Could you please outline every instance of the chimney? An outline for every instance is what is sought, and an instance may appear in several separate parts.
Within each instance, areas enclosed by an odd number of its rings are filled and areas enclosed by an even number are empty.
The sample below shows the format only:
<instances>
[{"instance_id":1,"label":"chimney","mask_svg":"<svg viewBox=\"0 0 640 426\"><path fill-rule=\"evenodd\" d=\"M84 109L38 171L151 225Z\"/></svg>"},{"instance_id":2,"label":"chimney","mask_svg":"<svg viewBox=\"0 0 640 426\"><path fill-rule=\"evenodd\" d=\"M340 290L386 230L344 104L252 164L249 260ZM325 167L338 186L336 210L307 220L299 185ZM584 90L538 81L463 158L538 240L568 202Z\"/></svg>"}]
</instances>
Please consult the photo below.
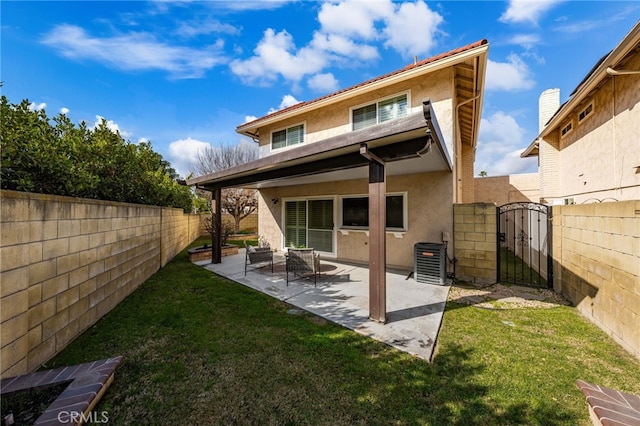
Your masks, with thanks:
<instances>
[{"instance_id":1,"label":"chimney","mask_svg":"<svg viewBox=\"0 0 640 426\"><path fill-rule=\"evenodd\" d=\"M543 91L539 98L539 134L543 131L547 123L559 108L560 106L560 88L554 88Z\"/></svg>"}]
</instances>

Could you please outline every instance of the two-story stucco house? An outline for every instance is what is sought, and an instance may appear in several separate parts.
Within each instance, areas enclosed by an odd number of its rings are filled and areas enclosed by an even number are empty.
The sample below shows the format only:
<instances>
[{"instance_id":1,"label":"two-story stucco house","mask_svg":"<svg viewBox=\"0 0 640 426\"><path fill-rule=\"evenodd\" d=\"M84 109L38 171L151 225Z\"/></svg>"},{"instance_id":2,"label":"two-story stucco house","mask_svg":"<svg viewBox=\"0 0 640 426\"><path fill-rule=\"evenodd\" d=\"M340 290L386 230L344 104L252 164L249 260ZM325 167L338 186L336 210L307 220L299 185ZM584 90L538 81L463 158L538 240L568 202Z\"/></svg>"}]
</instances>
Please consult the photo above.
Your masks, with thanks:
<instances>
[{"instance_id":1,"label":"two-story stucco house","mask_svg":"<svg viewBox=\"0 0 640 426\"><path fill-rule=\"evenodd\" d=\"M453 242L453 203L473 200L473 165L482 105L488 47L486 39L421 61L416 60L404 68L314 100L300 103L239 126L236 130L259 144L259 159L253 162L189 180L188 184L211 190L218 196L222 187L246 187L259 189L259 232L267 238L273 248L312 247L324 257L369 265L371 286L378 280L383 280L386 266L412 269L414 262L414 245L418 242Z\"/></svg>"},{"instance_id":2,"label":"two-story stucco house","mask_svg":"<svg viewBox=\"0 0 640 426\"><path fill-rule=\"evenodd\" d=\"M635 200L640 199L640 22L638 22L617 46L600 60L584 78L568 99L554 114L534 142L522 153L521 157L534 156L539 157L540 193L542 201L551 204L579 204L589 202Z\"/></svg>"}]
</instances>

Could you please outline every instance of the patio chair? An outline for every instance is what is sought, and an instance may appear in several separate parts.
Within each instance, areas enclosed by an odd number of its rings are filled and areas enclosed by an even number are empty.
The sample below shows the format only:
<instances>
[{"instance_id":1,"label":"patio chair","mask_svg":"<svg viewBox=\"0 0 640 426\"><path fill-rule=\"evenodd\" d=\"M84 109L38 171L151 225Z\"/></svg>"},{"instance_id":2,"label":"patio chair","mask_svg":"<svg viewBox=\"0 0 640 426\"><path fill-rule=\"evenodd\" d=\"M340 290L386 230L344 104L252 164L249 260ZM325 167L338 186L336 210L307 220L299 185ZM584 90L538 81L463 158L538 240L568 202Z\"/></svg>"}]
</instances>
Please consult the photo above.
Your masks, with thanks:
<instances>
[{"instance_id":1,"label":"patio chair","mask_svg":"<svg viewBox=\"0 0 640 426\"><path fill-rule=\"evenodd\" d=\"M248 244L245 239L244 244L246 249L245 266L245 277L247 272L247 266L252 265L268 263L271 265L271 271L273 274L273 253L269 247L255 247Z\"/></svg>"},{"instance_id":2,"label":"patio chair","mask_svg":"<svg viewBox=\"0 0 640 426\"><path fill-rule=\"evenodd\" d=\"M287 287L289 283L289 273L293 273L296 276L304 277L307 276L312 275L314 280L314 286L317 286L317 277L320 273L320 255L315 253L313 248L299 249L289 248L286 256Z\"/></svg>"}]
</instances>

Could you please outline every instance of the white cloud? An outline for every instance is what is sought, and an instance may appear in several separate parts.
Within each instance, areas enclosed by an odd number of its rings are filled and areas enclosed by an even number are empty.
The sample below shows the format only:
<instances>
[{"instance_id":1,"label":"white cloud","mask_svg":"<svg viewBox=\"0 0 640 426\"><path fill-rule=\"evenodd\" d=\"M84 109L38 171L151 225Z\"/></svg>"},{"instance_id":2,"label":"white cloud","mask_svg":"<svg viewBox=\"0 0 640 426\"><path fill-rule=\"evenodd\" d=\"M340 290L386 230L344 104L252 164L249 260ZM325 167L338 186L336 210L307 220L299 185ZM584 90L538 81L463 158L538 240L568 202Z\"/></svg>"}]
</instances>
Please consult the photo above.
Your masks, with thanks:
<instances>
[{"instance_id":1,"label":"white cloud","mask_svg":"<svg viewBox=\"0 0 640 426\"><path fill-rule=\"evenodd\" d=\"M268 114L287 108L301 102L291 95L284 95L280 104L278 108L271 108L268 112Z\"/></svg>"},{"instance_id":2,"label":"white cloud","mask_svg":"<svg viewBox=\"0 0 640 426\"><path fill-rule=\"evenodd\" d=\"M308 84L309 88L317 92L329 93L337 91L339 87L338 81L332 73L324 73L320 74L316 74L308 79Z\"/></svg>"},{"instance_id":3,"label":"white cloud","mask_svg":"<svg viewBox=\"0 0 640 426\"><path fill-rule=\"evenodd\" d=\"M313 32L313 37L307 44L299 48L295 44L292 36L285 30L276 33L273 29L267 29L254 50L254 56L247 59L238 59L231 62L231 70L246 83L253 84L270 85L283 78L297 86L303 78L320 74L326 68L332 66L364 66L367 62L378 60L380 56L377 47L371 43L381 44L406 56L427 54L435 45L435 36L441 32L438 28L444 21L441 15L431 10L423 0L407 3L398 4L389 0L364 1L360 0L349 0L337 1L333 0L322 3L318 13L319 29ZM307 84L312 87L320 82L312 76L313 81Z\"/></svg>"},{"instance_id":4,"label":"white cloud","mask_svg":"<svg viewBox=\"0 0 640 426\"><path fill-rule=\"evenodd\" d=\"M486 90L494 90L513 91L530 89L534 87L535 82L532 78L528 65L522 61L519 56L515 54L510 54L506 62L496 62L489 59L487 65Z\"/></svg>"},{"instance_id":5,"label":"white cloud","mask_svg":"<svg viewBox=\"0 0 640 426\"><path fill-rule=\"evenodd\" d=\"M209 148L211 144L188 137L189 138L174 141L169 144L169 150L168 159L173 167L179 175L186 177L193 171L195 171L195 164L197 160L199 152Z\"/></svg>"},{"instance_id":6,"label":"white cloud","mask_svg":"<svg viewBox=\"0 0 640 426\"><path fill-rule=\"evenodd\" d=\"M427 54L435 45L435 37L440 31L437 27L444 22L443 17L436 12L432 11L423 1L418 1L414 3L402 3L396 13L389 15L386 19L387 26L384 30L387 39L385 43L385 47L391 47L399 52L406 57Z\"/></svg>"},{"instance_id":7,"label":"white cloud","mask_svg":"<svg viewBox=\"0 0 640 426\"><path fill-rule=\"evenodd\" d=\"M223 42L219 40L204 49L200 50L179 46L174 46L158 40L153 34L142 32L133 32L112 37L92 37L83 29L77 26L64 24L57 26L42 39L42 43L54 49L67 58L78 60L92 60L111 67L127 71L152 70L162 70L168 72L173 78L198 78L203 76L206 71L227 61L222 51Z\"/></svg>"},{"instance_id":8,"label":"white cloud","mask_svg":"<svg viewBox=\"0 0 640 426\"><path fill-rule=\"evenodd\" d=\"M240 29L229 24L224 24L217 20L208 20L201 20L197 21L181 22L179 27L176 29L175 34L186 37L195 37L193 36L221 33L235 35L240 34Z\"/></svg>"},{"instance_id":9,"label":"white cloud","mask_svg":"<svg viewBox=\"0 0 640 426\"><path fill-rule=\"evenodd\" d=\"M474 168L476 176L480 171L486 171L490 177L518 173L535 172L537 168L537 159L533 158L521 159L520 154L528 144L524 139L524 130L513 117L499 110L488 118L481 119L481 124Z\"/></svg>"},{"instance_id":10,"label":"white cloud","mask_svg":"<svg viewBox=\"0 0 640 426\"><path fill-rule=\"evenodd\" d=\"M378 59L380 56L376 47L364 44L359 44L355 42L347 37L341 35L316 32L310 46L322 54L326 54L336 61L340 61L343 59L368 61Z\"/></svg>"},{"instance_id":11,"label":"white cloud","mask_svg":"<svg viewBox=\"0 0 640 426\"><path fill-rule=\"evenodd\" d=\"M120 130L119 125L112 120L107 120L103 117L99 115L95 115L96 121L94 122L93 129L97 129L104 119L106 123L106 127L110 130L115 133L119 133L121 137L125 139L129 138L132 134L126 131Z\"/></svg>"},{"instance_id":12,"label":"white cloud","mask_svg":"<svg viewBox=\"0 0 640 426\"><path fill-rule=\"evenodd\" d=\"M213 8L219 8L239 11L252 10L273 10L285 6L289 3L300 0L241 0L239 1L212 1L205 3Z\"/></svg>"},{"instance_id":13,"label":"white cloud","mask_svg":"<svg viewBox=\"0 0 640 426\"><path fill-rule=\"evenodd\" d=\"M358 38L366 40L372 40L378 38L378 31L375 26L375 22L387 16L392 16L394 13L394 7L392 2L388 0L382 1L373 1L347 0L339 2L327 2L323 4L318 14L318 20L321 25L321 32L326 33Z\"/></svg>"},{"instance_id":14,"label":"white cloud","mask_svg":"<svg viewBox=\"0 0 640 426\"><path fill-rule=\"evenodd\" d=\"M29 104L29 110L32 111L38 111L43 110L45 109L47 104L43 102L38 104L37 104L34 102L33 102Z\"/></svg>"},{"instance_id":15,"label":"white cloud","mask_svg":"<svg viewBox=\"0 0 640 426\"><path fill-rule=\"evenodd\" d=\"M540 37L536 34L516 34L509 40L510 44L514 44L519 45L526 49L531 49L537 45L540 41Z\"/></svg>"},{"instance_id":16,"label":"white cloud","mask_svg":"<svg viewBox=\"0 0 640 426\"><path fill-rule=\"evenodd\" d=\"M327 58L321 51L308 47L304 47L297 51L292 36L285 30L277 33L271 27L265 31L262 39L254 51L256 55L246 60L235 60L231 62L231 70L247 83L267 83L274 82L279 75L288 80L298 82L304 75L315 73L327 65Z\"/></svg>"},{"instance_id":17,"label":"white cloud","mask_svg":"<svg viewBox=\"0 0 640 426\"><path fill-rule=\"evenodd\" d=\"M530 22L536 26L541 16L563 0L510 0L507 10L500 16L499 21L506 23L515 23Z\"/></svg>"},{"instance_id":18,"label":"white cloud","mask_svg":"<svg viewBox=\"0 0 640 426\"><path fill-rule=\"evenodd\" d=\"M60 110L60 113L65 115L69 113L70 110L68 108L64 107L63 106Z\"/></svg>"},{"instance_id":19,"label":"white cloud","mask_svg":"<svg viewBox=\"0 0 640 426\"><path fill-rule=\"evenodd\" d=\"M254 121L258 119L258 117L249 115L247 116L245 116L245 120L244 123L246 123Z\"/></svg>"}]
</instances>

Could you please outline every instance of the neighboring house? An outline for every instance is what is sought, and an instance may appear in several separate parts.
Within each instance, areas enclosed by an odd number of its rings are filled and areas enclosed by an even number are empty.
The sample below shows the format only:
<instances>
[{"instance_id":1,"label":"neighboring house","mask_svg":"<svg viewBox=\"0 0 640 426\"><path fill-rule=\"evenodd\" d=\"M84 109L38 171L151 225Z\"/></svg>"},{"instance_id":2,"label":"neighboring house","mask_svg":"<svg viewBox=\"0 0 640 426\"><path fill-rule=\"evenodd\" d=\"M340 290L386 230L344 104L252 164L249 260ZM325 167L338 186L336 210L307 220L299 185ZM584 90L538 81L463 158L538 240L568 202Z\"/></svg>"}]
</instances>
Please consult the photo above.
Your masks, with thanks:
<instances>
[{"instance_id":1,"label":"neighboring house","mask_svg":"<svg viewBox=\"0 0 640 426\"><path fill-rule=\"evenodd\" d=\"M474 202L490 203L494 203L498 206L516 202L539 202L540 195L539 186L539 177L537 173L525 173L512 175L496 176L476 177L474 181Z\"/></svg>"},{"instance_id":2,"label":"neighboring house","mask_svg":"<svg viewBox=\"0 0 640 426\"><path fill-rule=\"evenodd\" d=\"M539 160L540 188L542 201L549 204L566 204L611 201L640 200L640 23L639 21L617 46L599 61L573 92L567 102L560 106L533 143L522 153L521 157L538 156Z\"/></svg>"},{"instance_id":3,"label":"neighboring house","mask_svg":"<svg viewBox=\"0 0 640 426\"><path fill-rule=\"evenodd\" d=\"M380 280L384 297L384 271L387 266L412 269L414 264L414 245L418 242L434 242L453 241L453 203L473 201L474 180L473 167L482 104L488 48L486 39L421 61L417 60L401 69L312 101L301 103L238 126L237 132L259 142L260 158L250 163L189 180L188 184L218 192L221 188L239 186L259 189L259 232L267 238L273 248L312 247L325 257L369 265L372 290ZM384 317L372 308L372 318L384 321Z\"/></svg>"}]
</instances>

